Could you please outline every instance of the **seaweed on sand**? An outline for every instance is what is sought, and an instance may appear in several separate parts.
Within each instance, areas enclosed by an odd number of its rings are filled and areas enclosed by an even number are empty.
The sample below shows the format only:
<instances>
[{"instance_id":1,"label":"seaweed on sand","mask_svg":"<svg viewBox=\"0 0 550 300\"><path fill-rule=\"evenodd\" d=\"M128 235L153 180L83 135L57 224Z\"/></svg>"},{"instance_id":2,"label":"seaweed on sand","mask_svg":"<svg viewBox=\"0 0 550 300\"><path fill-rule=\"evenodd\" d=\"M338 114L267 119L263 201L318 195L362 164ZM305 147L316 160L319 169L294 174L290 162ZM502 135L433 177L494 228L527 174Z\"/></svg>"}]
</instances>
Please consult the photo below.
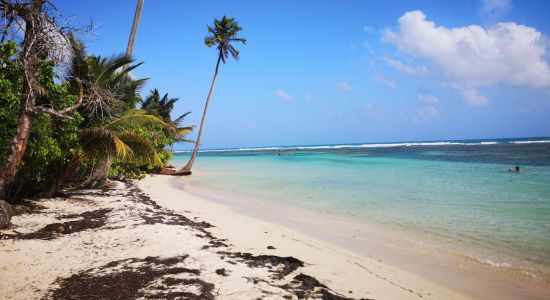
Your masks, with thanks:
<instances>
[{"instance_id":1,"label":"seaweed on sand","mask_svg":"<svg viewBox=\"0 0 550 300\"><path fill-rule=\"evenodd\" d=\"M104 226L107 219L107 214L113 210L111 209L100 209L98 210L90 211L75 215L69 215L64 217L69 218L79 218L81 219L59 223L55 223L49 224L37 231L24 234L12 235L4 235L4 237L16 239L41 239L48 240L56 238L62 235L69 234L86 230L98 228Z\"/></svg>"},{"instance_id":2,"label":"seaweed on sand","mask_svg":"<svg viewBox=\"0 0 550 300\"><path fill-rule=\"evenodd\" d=\"M184 255L169 258L147 257L143 259L133 258L110 262L104 266L83 271L66 278L58 279L56 283L60 286L52 291L44 298L49 299L133 299L137 298L154 299L171 299L175 298L196 299L214 299L212 292L214 285L196 277L201 273L196 269L189 269L181 266L188 256Z\"/></svg>"}]
</instances>

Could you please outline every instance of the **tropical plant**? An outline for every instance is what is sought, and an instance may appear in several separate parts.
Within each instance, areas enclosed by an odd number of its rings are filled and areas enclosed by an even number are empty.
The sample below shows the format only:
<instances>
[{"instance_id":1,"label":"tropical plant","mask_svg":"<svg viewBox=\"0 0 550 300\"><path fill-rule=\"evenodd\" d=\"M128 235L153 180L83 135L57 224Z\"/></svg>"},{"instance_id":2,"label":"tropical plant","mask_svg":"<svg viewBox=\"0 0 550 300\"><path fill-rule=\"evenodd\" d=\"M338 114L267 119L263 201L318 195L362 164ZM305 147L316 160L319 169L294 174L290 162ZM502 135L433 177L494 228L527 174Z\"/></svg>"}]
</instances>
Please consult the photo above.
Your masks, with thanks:
<instances>
[{"instance_id":1,"label":"tropical plant","mask_svg":"<svg viewBox=\"0 0 550 300\"><path fill-rule=\"evenodd\" d=\"M114 158L122 162L131 162L137 165L150 164L156 166L160 166L162 162L156 150L154 143L135 132L139 129L151 125L156 125L168 131L176 131L171 125L166 123L160 118L143 110L129 110L121 116L105 122L99 126L91 127L82 129L80 136L84 157L96 159L100 162L100 165L94 169L92 173L83 185L86 186L96 186L102 184L107 178Z\"/></svg>"},{"instance_id":2,"label":"tropical plant","mask_svg":"<svg viewBox=\"0 0 550 300\"><path fill-rule=\"evenodd\" d=\"M65 33L67 28L58 25L54 14L57 10L45 0L19 1L13 0L0 0L0 24L2 24L2 42L9 35L15 36L20 28L25 28L17 58L19 64L22 70L22 82L19 92L19 108L17 112L17 121L11 136L8 140L7 151L0 168L0 198L6 198L9 186L14 182L17 173L22 163L27 149L33 121L36 117L47 113L50 117L61 118L73 118L68 115L81 106L83 97L78 97L78 101L65 105L61 108L55 105L47 93L47 88L40 84L41 69L44 63L55 64L62 61L67 51L68 40ZM82 96L82 88L78 94ZM45 98L49 101L41 102ZM78 77L74 80L78 82Z\"/></svg>"},{"instance_id":3,"label":"tropical plant","mask_svg":"<svg viewBox=\"0 0 550 300\"><path fill-rule=\"evenodd\" d=\"M191 112L187 112L172 120L171 113L173 109L175 104L180 98L169 98L167 93L161 98L158 89L150 90L150 94L142 101L141 105L141 109L147 110L151 112L156 113L166 122L172 125L176 130L175 142L193 142L185 139L186 134L192 131L195 126L194 125L182 126L184 118L188 116Z\"/></svg>"},{"instance_id":4,"label":"tropical plant","mask_svg":"<svg viewBox=\"0 0 550 300\"><path fill-rule=\"evenodd\" d=\"M191 175L191 170L198 153L203 130L208 108L216 81L218 73L220 62L225 64L230 55L237 60L239 59L239 51L231 44L235 42L246 44L246 39L238 37L238 34L242 29L234 19L224 16L220 20L215 17L213 26L207 26L209 35L204 40L205 45L210 48L215 46L218 52L218 57L214 74L206 101L204 110L200 125L198 134L192 154L188 162L178 173L181 175Z\"/></svg>"},{"instance_id":5,"label":"tropical plant","mask_svg":"<svg viewBox=\"0 0 550 300\"><path fill-rule=\"evenodd\" d=\"M82 83L88 105L81 108L81 113L84 117L80 132L86 137L81 140L85 149L86 141L90 140L92 134L97 134L100 140L110 139L119 142L112 145L120 145L114 150L129 149L122 146L126 143L120 143L120 139L114 139L116 135L100 134L106 130L112 130L109 126L116 126L122 132L119 124L128 124L120 121L147 119L151 121L153 117L162 123L160 119L144 112L135 112L135 105L140 101L139 92L146 79L134 79L128 74L142 63L132 64L135 60L123 54L115 55L110 57L92 56L87 55L82 44L72 37L70 37L74 55L66 79L73 87L77 84L74 79L78 78ZM103 154L94 156L97 163L86 183L93 184L102 183L106 180L115 157L124 158L131 157L124 154L132 151L118 152L113 156L107 147ZM92 155L83 155L82 158L88 158ZM138 127L130 127L134 130ZM100 145L105 146L107 142Z\"/></svg>"},{"instance_id":6,"label":"tropical plant","mask_svg":"<svg viewBox=\"0 0 550 300\"><path fill-rule=\"evenodd\" d=\"M22 197L29 197L44 192L53 182L54 178L58 177L74 153L79 152L78 132L82 118L77 111L67 112L67 118L57 118L45 113L37 113L32 117L25 151L13 180L6 190L4 197L11 202ZM0 45L0 159L4 159L9 155L10 146L14 133L17 129L21 102L20 94L24 79L23 68L20 62L15 57L17 45L11 41ZM42 90L42 95L36 97L35 105L54 107L68 107L77 102L77 96L71 93L67 84L55 82L54 64L50 61L40 61L37 79L37 84Z\"/></svg>"},{"instance_id":7,"label":"tropical plant","mask_svg":"<svg viewBox=\"0 0 550 300\"><path fill-rule=\"evenodd\" d=\"M174 107L174 104L180 99L176 98L169 98L167 93L161 99L158 89L153 89L147 97L142 101L141 105L141 109L151 110L155 110L162 119L170 122L171 118L170 114Z\"/></svg>"}]
</instances>

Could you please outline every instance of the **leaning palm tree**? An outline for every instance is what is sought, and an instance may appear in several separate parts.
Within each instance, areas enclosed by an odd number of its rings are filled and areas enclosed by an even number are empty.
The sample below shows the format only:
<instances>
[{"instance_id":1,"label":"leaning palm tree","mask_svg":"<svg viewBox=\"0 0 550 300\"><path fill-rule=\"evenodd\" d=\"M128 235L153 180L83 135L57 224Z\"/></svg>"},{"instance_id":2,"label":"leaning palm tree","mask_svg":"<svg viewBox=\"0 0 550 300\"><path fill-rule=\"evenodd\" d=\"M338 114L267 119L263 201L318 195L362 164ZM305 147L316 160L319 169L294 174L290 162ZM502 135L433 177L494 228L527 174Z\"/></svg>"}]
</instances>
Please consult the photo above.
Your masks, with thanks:
<instances>
[{"instance_id":1,"label":"leaning palm tree","mask_svg":"<svg viewBox=\"0 0 550 300\"><path fill-rule=\"evenodd\" d=\"M181 175L190 175L192 167L198 153L203 130L208 108L215 84L219 69L220 61L225 64L229 56L230 55L237 60L239 59L239 51L230 43L235 42L246 44L246 39L237 37L239 32L242 28L238 25L234 18L228 18L224 15L221 20L214 18L214 27L208 26L208 31L209 35L205 38L204 42L207 47L211 47L216 46L218 53L218 57L212 82L206 101L195 146L190 159L186 165L176 174Z\"/></svg>"}]
</instances>

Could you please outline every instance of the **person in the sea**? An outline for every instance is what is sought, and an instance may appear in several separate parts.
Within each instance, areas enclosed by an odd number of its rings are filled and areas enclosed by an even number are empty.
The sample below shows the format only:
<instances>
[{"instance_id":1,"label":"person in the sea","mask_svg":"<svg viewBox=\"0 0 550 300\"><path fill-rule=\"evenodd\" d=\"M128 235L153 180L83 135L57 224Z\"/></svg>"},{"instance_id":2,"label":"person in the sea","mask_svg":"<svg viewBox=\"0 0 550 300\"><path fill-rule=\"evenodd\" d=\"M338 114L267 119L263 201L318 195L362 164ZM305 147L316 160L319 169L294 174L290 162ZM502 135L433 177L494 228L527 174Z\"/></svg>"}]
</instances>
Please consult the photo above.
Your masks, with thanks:
<instances>
[{"instance_id":1,"label":"person in the sea","mask_svg":"<svg viewBox=\"0 0 550 300\"><path fill-rule=\"evenodd\" d=\"M516 166L515 169L510 169L507 171L515 173L520 173L520 167L518 166Z\"/></svg>"}]
</instances>

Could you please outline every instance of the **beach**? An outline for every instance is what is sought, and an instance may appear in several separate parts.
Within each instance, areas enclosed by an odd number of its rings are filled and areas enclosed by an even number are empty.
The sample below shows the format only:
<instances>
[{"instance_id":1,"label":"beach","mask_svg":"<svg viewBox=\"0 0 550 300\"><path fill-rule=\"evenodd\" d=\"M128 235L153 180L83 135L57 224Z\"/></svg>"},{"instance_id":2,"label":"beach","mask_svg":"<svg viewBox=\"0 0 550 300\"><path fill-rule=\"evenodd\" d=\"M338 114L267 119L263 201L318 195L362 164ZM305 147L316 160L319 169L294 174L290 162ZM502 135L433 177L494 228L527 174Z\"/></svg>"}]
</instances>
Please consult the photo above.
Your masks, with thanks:
<instances>
[{"instance_id":1,"label":"beach","mask_svg":"<svg viewBox=\"0 0 550 300\"><path fill-rule=\"evenodd\" d=\"M116 182L113 190L90 190L73 193L69 198L44 200L36 203L40 209L14 217L12 229L2 231L1 252L1 284L3 299L68 298L117 298L117 292L129 298L144 297L170 298L177 296L201 299L216 298L224 299L285 298L321 298L329 293L352 299L469 299L464 296L413 274L390 266L372 257L364 257L283 226L242 215L227 207L190 195L177 186L177 178L166 176L151 176L137 184L143 192L132 186ZM82 227L71 221L82 218L87 221ZM58 224L51 227L53 232L39 229L48 224Z\"/></svg>"},{"instance_id":2,"label":"beach","mask_svg":"<svg viewBox=\"0 0 550 300\"><path fill-rule=\"evenodd\" d=\"M0 286L4 299L66 298L70 296L78 298L126 298L169 298L178 297L204 299L250 299L259 298L282 299L314 299L333 296L355 299L492 299L544 299L549 291L532 287L517 290L515 286L488 285L468 286L460 291L456 284L450 285L426 276L426 267L419 267L421 261L400 266L386 261L374 250L354 251L349 246L336 240L320 238L306 228L292 228L292 223L272 222L265 211L251 216L250 211L258 212L257 207L221 203L196 196L186 191L185 179L169 176L153 175L133 184L116 182L111 190L78 190L68 194L63 198L47 199L35 202L33 207L24 210L12 220L13 227L1 231L0 250ZM383 240L371 241L366 244L384 249ZM466 273L478 279L480 274ZM336 224L330 220L327 225Z\"/></svg>"}]
</instances>

